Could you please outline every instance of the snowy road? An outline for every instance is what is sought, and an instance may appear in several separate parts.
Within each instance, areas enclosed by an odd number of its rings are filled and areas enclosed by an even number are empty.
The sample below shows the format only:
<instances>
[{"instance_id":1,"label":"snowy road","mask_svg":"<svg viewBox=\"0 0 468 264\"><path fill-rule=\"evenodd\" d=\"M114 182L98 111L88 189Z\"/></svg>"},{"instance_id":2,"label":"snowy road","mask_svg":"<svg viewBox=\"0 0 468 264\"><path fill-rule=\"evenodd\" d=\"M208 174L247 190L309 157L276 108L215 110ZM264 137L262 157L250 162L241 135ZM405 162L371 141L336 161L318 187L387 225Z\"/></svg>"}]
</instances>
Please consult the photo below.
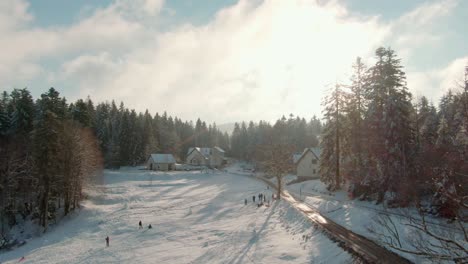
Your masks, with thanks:
<instances>
[{"instance_id":1,"label":"snowy road","mask_svg":"<svg viewBox=\"0 0 468 264\"><path fill-rule=\"evenodd\" d=\"M298 197L286 190L282 190L282 197L298 210L303 212L310 220L318 224L325 230L329 232L331 236L342 242L344 246L363 258L368 262L373 263L391 264L398 263L411 263L410 261L399 255L379 245L373 241L346 228L338 224L325 216L319 211L305 202L300 201ZM277 188L275 183L264 177L257 177L275 189Z\"/></svg>"},{"instance_id":2,"label":"snowy road","mask_svg":"<svg viewBox=\"0 0 468 264\"><path fill-rule=\"evenodd\" d=\"M264 184L247 177L223 173L206 174L198 172L181 172L161 173L133 170L121 171L106 171L103 184L89 191L89 197L80 213L63 221L40 238L33 238L24 246L13 251L0 254L0 263L16 263L24 256L22 263L275 263L352 263L352 257L314 228L303 216L285 202L276 203L270 207L258 207L252 203L252 196L262 192L271 198L271 194ZM104 238L110 236L110 247L106 248ZM137 222L141 220L145 228L139 231ZM249 202L246 207L243 202L246 197ZM152 224L153 229L146 229L147 224Z\"/></svg>"}]
</instances>

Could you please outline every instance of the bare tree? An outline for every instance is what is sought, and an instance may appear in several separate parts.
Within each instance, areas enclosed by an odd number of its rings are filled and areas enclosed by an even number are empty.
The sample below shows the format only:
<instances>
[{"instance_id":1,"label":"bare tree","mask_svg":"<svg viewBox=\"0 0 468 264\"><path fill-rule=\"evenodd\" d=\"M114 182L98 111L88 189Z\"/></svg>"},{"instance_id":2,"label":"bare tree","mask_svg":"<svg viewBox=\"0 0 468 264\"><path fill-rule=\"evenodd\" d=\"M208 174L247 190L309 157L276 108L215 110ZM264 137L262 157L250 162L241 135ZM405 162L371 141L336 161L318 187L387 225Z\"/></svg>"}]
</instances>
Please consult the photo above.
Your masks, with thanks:
<instances>
[{"instance_id":1,"label":"bare tree","mask_svg":"<svg viewBox=\"0 0 468 264\"><path fill-rule=\"evenodd\" d=\"M67 215L72 210L79 206L79 202L82 198L82 192L83 186L87 179L99 173L102 168L102 158L99 150L98 143L92 131L88 128L84 128L76 122L70 121L65 124L65 132L63 138L64 147L63 156L64 169L62 182L63 186L60 192L63 197L64 203L64 214Z\"/></svg>"},{"instance_id":2,"label":"bare tree","mask_svg":"<svg viewBox=\"0 0 468 264\"><path fill-rule=\"evenodd\" d=\"M277 194L278 200L281 196L283 183L283 177L289 173L291 173L293 168L292 153L293 155L293 146L284 142L280 140L275 141L274 139L270 138L271 139L257 150L257 160L259 160L261 165L263 169L267 174L276 178L277 182Z\"/></svg>"},{"instance_id":3,"label":"bare tree","mask_svg":"<svg viewBox=\"0 0 468 264\"><path fill-rule=\"evenodd\" d=\"M405 233L401 231L392 216L387 213L380 213L374 220L375 224L367 229L376 236L378 240L386 246L402 252L425 258L433 262L450 261L456 263L467 263L468 259L468 236L465 224L461 218L456 218L451 226L442 223L427 221L425 213L421 208L418 208L419 215L415 216L409 213L409 211L404 211L404 217L400 219L401 223L405 229Z\"/></svg>"}]
</instances>

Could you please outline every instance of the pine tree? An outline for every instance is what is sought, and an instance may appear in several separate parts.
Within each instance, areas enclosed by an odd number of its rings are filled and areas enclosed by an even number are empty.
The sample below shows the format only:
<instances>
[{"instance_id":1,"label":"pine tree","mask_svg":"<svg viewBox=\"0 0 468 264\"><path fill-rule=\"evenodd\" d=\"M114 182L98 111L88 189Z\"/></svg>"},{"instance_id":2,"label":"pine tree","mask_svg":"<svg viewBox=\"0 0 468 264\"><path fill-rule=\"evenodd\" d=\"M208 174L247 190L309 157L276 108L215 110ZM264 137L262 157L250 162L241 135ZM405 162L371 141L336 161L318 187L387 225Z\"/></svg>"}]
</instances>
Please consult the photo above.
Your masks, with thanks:
<instances>
[{"instance_id":1,"label":"pine tree","mask_svg":"<svg viewBox=\"0 0 468 264\"><path fill-rule=\"evenodd\" d=\"M408 186L411 179L412 160L411 160L414 143L414 131L411 125L412 106L410 102L411 96L406 86L406 78L399 60L392 49L378 48L376 51L377 60L376 65L370 68L370 81L366 93L367 100L369 100L369 104L366 116L366 122L368 126L369 150L372 157L370 175L376 175L371 181L373 185L378 186L378 203L383 201L385 192L389 190L402 193L406 196L401 198L405 204L407 201L408 190L402 190Z\"/></svg>"},{"instance_id":2,"label":"pine tree","mask_svg":"<svg viewBox=\"0 0 468 264\"><path fill-rule=\"evenodd\" d=\"M235 158L240 159L241 157L241 132L240 125L236 122L234 125L234 127L231 138L231 145L230 147L231 151L230 155Z\"/></svg>"},{"instance_id":3,"label":"pine tree","mask_svg":"<svg viewBox=\"0 0 468 264\"><path fill-rule=\"evenodd\" d=\"M337 84L330 94L331 95L325 97L323 103L324 107L324 113L325 125L322 132L321 139L321 146L322 150L320 160L320 172L321 180L327 184L330 190L336 190L340 189L343 180L340 173L342 157L341 143L343 142L344 134L342 127L344 123L344 113L343 113L345 101L345 94L340 85Z\"/></svg>"},{"instance_id":4,"label":"pine tree","mask_svg":"<svg viewBox=\"0 0 468 264\"><path fill-rule=\"evenodd\" d=\"M130 113L128 109L123 108L123 104L122 103L119 112L121 113L120 128L120 140L118 144L119 144L120 156L120 165L130 165L131 145L131 130L130 117Z\"/></svg>"},{"instance_id":5,"label":"pine tree","mask_svg":"<svg viewBox=\"0 0 468 264\"><path fill-rule=\"evenodd\" d=\"M361 195L360 190L362 187L365 176L366 159L367 155L364 122L365 110L366 112L365 104L364 91L366 87L367 78L366 73L366 67L359 56L353 66L354 71L351 79L350 92L347 96L346 104L344 109L346 116L344 124L345 134L344 146L343 151L346 157L346 162L344 168L346 169L345 174L349 178L351 185L351 190L354 196Z\"/></svg>"},{"instance_id":6,"label":"pine tree","mask_svg":"<svg viewBox=\"0 0 468 264\"><path fill-rule=\"evenodd\" d=\"M96 123L96 110L94 106L94 104L89 95L86 100L87 111L90 117L89 122L89 127L91 127L95 129Z\"/></svg>"},{"instance_id":7,"label":"pine tree","mask_svg":"<svg viewBox=\"0 0 468 264\"><path fill-rule=\"evenodd\" d=\"M39 179L39 188L40 200L39 204L40 224L47 231L49 214L54 209L50 205L50 201L54 195L56 184L63 170L62 163L63 158L62 153L63 149L61 144L60 137L63 132L63 119L65 116L65 109L64 100L59 97L59 92L52 88L46 93L41 95L41 99L38 102L39 110L33 132L34 158L35 169Z\"/></svg>"},{"instance_id":8,"label":"pine tree","mask_svg":"<svg viewBox=\"0 0 468 264\"><path fill-rule=\"evenodd\" d=\"M4 91L1 98L0 99L0 136L3 136L7 134L9 130L10 126L10 117L8 111L9 98L9 94L5 91Z\"/></svg>"},{"instance_id":9,"label":"pine tree","mask_svg":"<svg viewBox=\"0 0 468 264\"><path fill-rule=\"evenodd\" d=\"M73 120L75 120L80 123L84 126L86 127L90 127L91 126L92 114L90 111L89 105L83 100L79 98L71 108L71 115Z\"/></svg>"},{"instance_id":10,"label":"pine tree","mask_svg":"<svg viewBox=\"0 0 468 264\"><path fill-rule=\"evenodd\" d=\"M10 95L11 97L10 104L11 108L11 112L10 127L12 133L17 135L20 134L24 136L33 130L34 109L34 103L32 97L30 93L27 89L14 89Z\"/></svg>"},{"instance_id":11,"label":"pine tree","mask_svg":"<svg viewBox=\"0 0 468 264\"><path fill-rule=\"evenodd\" d=\"M144 115L143 133L143 137L144 157L148 158L150 154L157 153L158 151L158 144L157 139L155 136L155 131L154 133L152 118L148 111L147 109Z\"/></svg>"},{"instance_id":12,"label":"pine tree","mask_svg":"<svg viewBox=\"0 0 468 264\"><path fill-rule=\"evenodd\" d=\"M114 101L112 101L110 109L109 118L106 122L106 128L108 141L107 143L105 155L105 166L109 168L117 169L121 166L120 149L121 127L121 114L116 105Z\"/></svg>"},{"instance_id":13,"label":"pine tree","mask_svg":"<svg viewBox=\"0 0 468 264\"><path fill-rule=\"evenodd\" d=\"M110 105L107 103L101 103L97 105L95 113L95 133L97 138L99 142L100 148L103 153L107 153L107 148L110 138L109 124L110 120L110 115L109 113L110 109Z\"/></svg>"},{"instance_id":14,"label":"pine tree","mask_svg":"<svg viewBox=\"0 0 468 264\"><path fill-rule=\"evenodd\" d=\"M431 185L434 174L433 168L440 162L440 156L434 147L436 143L439 124L439 119L435 107L431 104L428 101L425 97L421 97L419 101L416 105L415 118L416 145L415 148L415 167L416 175L415 175L417 182L414 184L418 186L418 195L421 196L431 191Z\"/></svg>"}]
</instances>

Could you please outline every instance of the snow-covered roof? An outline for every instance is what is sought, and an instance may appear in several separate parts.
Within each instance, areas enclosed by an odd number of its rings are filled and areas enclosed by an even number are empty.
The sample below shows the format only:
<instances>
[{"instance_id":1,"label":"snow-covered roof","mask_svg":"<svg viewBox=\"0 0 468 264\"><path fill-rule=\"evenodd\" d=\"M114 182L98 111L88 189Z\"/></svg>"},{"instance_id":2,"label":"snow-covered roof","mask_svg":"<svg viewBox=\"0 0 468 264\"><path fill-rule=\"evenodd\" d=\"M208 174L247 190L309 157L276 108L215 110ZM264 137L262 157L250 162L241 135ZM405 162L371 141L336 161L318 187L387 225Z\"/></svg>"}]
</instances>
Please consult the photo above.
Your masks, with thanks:
<instances>
[{"instance_id":1,"label":"snow-covered roof","mask_svg":"<svg viewBox=\"0 0 468 264\"><path fill-rule=\"evenodd\" d=\"M293 154L293 162L295 163L301 158L303 153L297 153Z\"/></svg>"},{"instance_id":2,"label":"snow-covered roof","mask_svg":"<svg viewBox=\"0 0 468 264\"><path fill-rule=\"evenodd\" d=\"M195 148L194 147L190 147L189 149L188 147L187 155L189 155Z\"/></svg>"},{"instance_id":3,"label":"snow-covered roof","mask_svg":"<svg viewBox=\"0 0 468 264\"><path fill-rule=\"evenodd\" d=\"M318 159L320 159L321 151L322 150L318 147L314 147L310 148L305 148L303 152L301 154L297 154L297 153L293 155L293 159L294 163L296 163L300 161L309 151L313 153Z\"/></svg>"},{"instance_id":4,"label":"snow-covered roof","mask_svg":"<svg viewBox=\"0 0 468 264\"><path fill-rule=\"evenodd\" d=\"M224 153L225 151L219 147L215 146L217 147L213 147L220 152Z\"/></svg>"},{"instance_id":5,"label":"snow-covered roof","mask_svg":"<svg viewBox=\"0 0 468 264\"><path fill-rule=\"evenodd\" d=\"M226 152L225 151L219 147L210 148L206 147L201 148L199 147L190 147L187 152L187 156L188 155L194 150L197 150L199 152L206 158L208 158L211 154L212 156L212 149L215 149L222 153Z\"/></svg>"},{"instance_id":6,"label":"snow-covered roof","mask_svg":"<svg viewBox=\"0 0 468 264\"><path fill-rule=\"evenodd\" d=\"M198 148L200 152L201 152L203 156L208 157L211 155L211 148Z\"/></svg>"},{"instance_id":7,"label":"snow-covered roof","mask_svg":"<svg viewBox=\"0 0 468 264\"><path fill-rule=\"evenodd\" d=\"M192 147L188 149L187 155L191 155L189 154L193 152L193 151L197 151L198 152L202 155L204 159L208 159L209 155L209 151L207 155L206 153L206 149L209 149L207 148Z\"/></svg>"},{"instance_id":8,"label":"snow-covered roof","mask_svg":"<svg viewBox=\"0 0 468 264\"><path fill-rule=\"evenodd\" d=\"M313 150L312 151L317 157L318 158L320 159L321 153L321 148L319 147L314 147L309 149Z\"/></svg>"},{"instance_id":9,"label":"snow-covered roof","mask_svg":"<svg viewBox=\"0 0 468 264\"><path fill-rule=\"evenodd\" d=\"M151 154L150 156L154 163L176 163L176 161L173 155L171 154Z\"/></svg>"}]
</instances>

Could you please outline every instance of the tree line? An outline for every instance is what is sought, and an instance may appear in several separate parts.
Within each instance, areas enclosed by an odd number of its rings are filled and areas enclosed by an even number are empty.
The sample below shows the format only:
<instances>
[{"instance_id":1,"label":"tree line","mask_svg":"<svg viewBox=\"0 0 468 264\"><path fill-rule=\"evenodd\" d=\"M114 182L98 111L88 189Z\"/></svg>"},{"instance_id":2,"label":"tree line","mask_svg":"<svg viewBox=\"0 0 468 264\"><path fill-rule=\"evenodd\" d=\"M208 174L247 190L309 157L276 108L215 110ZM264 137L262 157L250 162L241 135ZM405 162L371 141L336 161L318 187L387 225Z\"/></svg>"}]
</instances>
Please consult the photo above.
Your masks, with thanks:
<instances>
[{"instance_id":1,"label":"tree line","mask_svg":"<svg viewBox=\"0 0 468 264\"><path fill-rule=\"evenodd\" d=\"M105 167L110 168L118 168L121 166L133 166L144 163L150 154L155 153L169 153L174 155L178 161L183 161L186 156L188 148L196 146L203 147L211 147L218 146L226 150L229 150L229 135L220 131L215 124L208 124L198 118L195 124L191 121L182 121L180 118L168 116L166 112L161 115L157 113L153 116L147 110L143 113L137 113L134 109L130 110L121 103L118 108L114 101L100 103L94 108L85 106L90 104L90 98L88 102L78 101L76 106L80 105L80 112L85 113L86 119L90 126L94 128L104 157Z\"/></svg>"},{"instance_id":2,"label":"tree line","mask_svg":"<svg viewBox=\"0 0 468 264\"><path fill-rule=\"evenodd\" d=\"M39 224L46 230L49 222L56 220L79 207L79 203L83 197L83 186L92 179L101 174L102 167L117 168L124 166L142 164L151 153L171 153L179 160L183 160L189 147L197 146L206 147L219 146L229 151L229 135L218 130L215 124L208 124L198 119L195 124L163 114L138 113L125 107L121 102L118 108L114 101L100 103L95 106L90 97L69 103L53 87L44 93L35 102L29 90L25 88L2 93L0 100L0 215L1 235L6 235L9 228L17 223L19 216L25 219L38 219Z\"/></svg>"},{"instance_id":3,"label":"tree line","mask_svg":"<svg viewBox=\"0 0 468 264\"><path fill-rule=\"evenodd\" d=\"M265 145L270 145L275 142L280 142L293 152L301 151L305 148L318 146L322 125L321 121L315 116L308 121L304 118L294 117L291 113L288 119L284 116L276 121L273 125L265 121L261 121L257 123L250 121L248 125L244 122L239 123L235 123L231 138L231 143L230 156L243 160L260 162L262 159L262 154Z\"/></svg>"},{"instance_id":4,"label":"tree line","mask_svg":"<svg viewBox=\"0 0 468 264\"><path fill-rule=\"evenodd\" d=\"M429 199L433 209L443 216L454 217L462 207L466 208L466 203L468 180L468 68L466 69L465 80L452 90L447 91L440 100L437 107L424 96L414 100L408 89L404 69L394 50L387 48L378 48L375 53L376 62L368 68L358 57L353 66L353 74L348 84L336 84L323 100L324 125L320 145L322 149L320 164L321 178L331 190L340 189L345 182L349 183L349 194L354 197L375 200L378 204L386 200L390 206L406 206L411 202Z\"/></svg>"},{"instance_id":5,"label":"tree line","mask_svg":"<svg viewBox=\"0 0 468 264\"><path fill-rule=\"evenodd\" d=\"M53 88L34 101L28 89L15 89L11 93L3 92L0 101L0 221L2 236L10 226L15 225L19 216L38 219L39 224L46 229L50 220L55 220L62 214L66 215L78 207L83 196L82 189L86 179L99 172L101 165L101 156L98 143L91 128L82 122L77 116L72 105L68 105L65 99L61 97L57 91Z\"/></svg>"}]
</instances>

